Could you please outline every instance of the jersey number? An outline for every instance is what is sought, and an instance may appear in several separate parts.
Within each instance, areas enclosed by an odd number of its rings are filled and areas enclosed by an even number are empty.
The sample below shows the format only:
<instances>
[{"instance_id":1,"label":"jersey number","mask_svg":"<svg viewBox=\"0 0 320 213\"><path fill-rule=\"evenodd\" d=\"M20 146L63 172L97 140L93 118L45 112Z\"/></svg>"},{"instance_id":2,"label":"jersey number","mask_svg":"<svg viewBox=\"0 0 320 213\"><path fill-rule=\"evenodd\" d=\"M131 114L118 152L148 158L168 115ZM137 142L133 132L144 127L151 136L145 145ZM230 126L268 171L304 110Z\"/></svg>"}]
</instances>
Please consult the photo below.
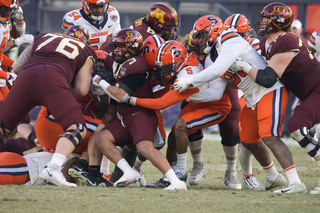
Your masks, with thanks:
<instances>
[{"instance_id":1,"label":"jersey number","mask_svg":"<svg viewBox=\"0 0 320 213\"><path fill-rule=\"evenodd\" d=\"M49 33L43 36L49 38L43 42L37 47L36 51L40 50L42 47L48 44L54 40L58 38L63 38L61 41L60 42L55 51L60 53L64 55L70 59L74 59L79 55L79 51L77 46L70 42L73 42L79 45L79 47L83 49L86 45L85 44L74 39L69 38L65 38L61 35L53 34Z\"/></svg>"}]
</instances>

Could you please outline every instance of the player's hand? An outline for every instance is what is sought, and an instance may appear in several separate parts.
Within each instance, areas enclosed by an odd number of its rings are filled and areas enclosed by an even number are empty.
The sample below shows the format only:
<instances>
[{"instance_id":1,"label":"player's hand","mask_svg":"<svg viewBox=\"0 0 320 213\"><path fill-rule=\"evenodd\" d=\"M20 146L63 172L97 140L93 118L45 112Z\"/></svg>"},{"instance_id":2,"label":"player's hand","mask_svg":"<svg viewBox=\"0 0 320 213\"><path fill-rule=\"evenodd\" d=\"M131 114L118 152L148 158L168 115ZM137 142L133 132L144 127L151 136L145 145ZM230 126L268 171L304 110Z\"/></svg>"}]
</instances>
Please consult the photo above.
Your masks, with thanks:
<instances>
[{"instance_id":1,"label":"player's hand","mask_svg":"<svg viewBox=\"0 0 320 213\"><path fill-rule=\"evenodd\" d=\"M0 87L2 87L6 86L6 79L0 79Z\"/></svg>"},{"instance_id":2,"label":"player's hand","mask_svg":"<svg viewBox=\"0 0 320 213\"><path fill-rule=\"evenodd\" d=\"M23 15L23 11L21 7L19 5L17 12L15 14L15 19L19 21L24 19Z\"/></svg>"},{"instance_id":3,"label":"player's hand","mask_svg":"<svg viewBox=\"0 0 320 213\"><path fill-rule=\"evenodd\" d=\"M11 84L9 85L13 85L13 82L16 80L17 76L16 74L12 72L8 72L7 79L7 81Z\"/></svg>"},{"instance_id":4,"label":"player's hand","mask_svg":"<svg viewBox=\"0 0 320 213\"><path fill-rule=\"evenodd\" d=\"M19 47L20 46L24 45L28 45L32 43L34 38L34 36L30 34L25 34L23 35L22 35L16 39L14 40L15 46Z\"/></svg>"},{"instance_id":5,"label":"player's hand","mask_svg":"<svg viewBox=\"0 0 320 213\"><path fill-rule=\"evenodd\" d=\"M106 92L99 86L93 85L91 88L91 90L94 95L101 96L106 94Z\"/></svg>"},{"instance_id":6,"label":"player's hand","mask_svg":"<svg viewBox=\"0 0 320 213\"><path fill-rule=\"evenodd\" d=\"M95 74L92 79L92 84L98 87L100 87L99 84L99 83L102 79L101 76L100 76L96 74Z\"/></svg>"},{"instance_id":7,"label":"player's hand","mask_svg":"<svg viewBox=\"0 0 320 213\"><path fill-rule=\"evenodd\" d=\"M230 66L229 70L233 71L234 72L241 71L241 70L245 72L246 73L248 73L252 67L250 64L242 59L236 59L236 61Z\"/></svg>"},{"instance_id":8,"label":"player's hand","mask_svg":"<svg viewBox=\"0 0 320 213\"><path fill-rule=\"evenodd\" d=\"M131 96L130 97L128 100L128 103L134 106L136 105L136 103L137 97Z\"/></svg>"},{"instance_id":9,"label":"player's hand","mask_svg":"<svg viewBox=\"0 0 320 213\"><path fill-rule=\"evenodd\" d=\"M174 89L180 92L183 92L184 91L192 85L189 79L190 78L181 78L177 79L174 83Z\"/></svg>"}]
</instances>

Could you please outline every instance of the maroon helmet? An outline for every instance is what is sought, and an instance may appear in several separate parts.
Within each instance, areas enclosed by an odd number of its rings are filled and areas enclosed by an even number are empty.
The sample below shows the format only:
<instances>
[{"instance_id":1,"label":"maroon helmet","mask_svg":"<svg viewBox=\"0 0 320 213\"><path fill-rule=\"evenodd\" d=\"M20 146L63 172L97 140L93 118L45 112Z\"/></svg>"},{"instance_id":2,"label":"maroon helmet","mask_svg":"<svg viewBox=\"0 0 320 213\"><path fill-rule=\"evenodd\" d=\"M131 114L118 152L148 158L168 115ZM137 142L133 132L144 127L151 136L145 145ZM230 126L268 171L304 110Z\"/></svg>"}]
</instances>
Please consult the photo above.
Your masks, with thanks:
<instances>
[{"instance_id":1,"label":"maroon helmet","mask_svg":"<svg viewBox=\"0 0 320 213\"><path fill-rule=\"evenodd\" d=\"M151 6L148 11L146 18L147 24L158 34L165 40L175 40L177 37L177 33L179 22L178 15L175 9L169 5L162 3L156 3Z\"/></svg>"},{"instance_id":2,"label":"maroon helmet","mask_svg":"<svg viewBox=\"0 0 320 213\"><path fill-rule=\"evenodd\" d=\"M113 58L116 62L121 63L122 63L128 59L140 54L142 52L143 46L143 39L141 34L137 31L133 29L126 28L121 30L112 38L113 54Z\"/></svg>"},{"instance_id":3,"label":"maroon helmet","mask_svg":"<svg viewBox=\"0 0 320 213\"><path fill-rule=\"evenodd\" d=\"M257 25L257 29L260 35L265 35L269 33L281 31L287 31L289 30L293 20L293 14L291 8L286 5L282 3L276 2L269 4L263 8L262 12L260 13L260 17L262 17L262 21L260 21Z\"/></svg>"},{"instance_id":4,"label":"maroon helmet","mask_svg":"<svg viewBox=\"0 0 320 213\"><path fill-rule=\"evenodd\" d=\"M89 38L87 30L82 27L83 26L78 25L74 25L68 28L64 31L63 35L67 35L72 37L77 38L82 41L88 44L89 42Z\"/></svg>"}]
</instances>

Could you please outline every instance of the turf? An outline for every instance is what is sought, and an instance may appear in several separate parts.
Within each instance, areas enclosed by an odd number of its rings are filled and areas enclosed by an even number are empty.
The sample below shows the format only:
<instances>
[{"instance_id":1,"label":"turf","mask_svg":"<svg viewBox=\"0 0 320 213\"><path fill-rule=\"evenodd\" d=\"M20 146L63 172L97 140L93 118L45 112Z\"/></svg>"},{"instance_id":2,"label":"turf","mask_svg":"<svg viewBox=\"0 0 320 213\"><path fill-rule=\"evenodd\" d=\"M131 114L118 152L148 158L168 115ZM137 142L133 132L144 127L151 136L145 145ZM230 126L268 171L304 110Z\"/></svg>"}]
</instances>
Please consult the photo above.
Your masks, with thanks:
<instances>
[{"instance_id":1,"label":"turf","mask_svg":"<svg viewBox=\"0 0 320 213\"><path fill-rule=\"evenodd\" d=\"M48 186L0 186L0 213L11 212L180 212L261 212L265 213L270 212L319 212L320 206L320 195L310 195L309 191L316 186L320 175L320 167L307 155L303 149L297 146L295 142L288 140L300 178L304 182L308 189L308 193L302 194L275 194L270 191L266 191L262 192L243 189L239 191L230 191L224 186L223 181L225 166L225 160L220 141L218 136L206 134L203 145L203 157L209 173L200 185L191 187L188 183L188 191L165 191L161 189L135 188L97 188L83 187L71 188ZM163 175L147 161L142 167L148 183L154 182ZM258 180L262 183L265 178L265 173L254 159L253 166L253 170ZM192 168L192 160L189 153L188 160L188 168ZM274 158L274 162L278 170L281 171L279 164ZM238 178L242 178L240 169L238 164Z\"/></svg>"}]
</instances>

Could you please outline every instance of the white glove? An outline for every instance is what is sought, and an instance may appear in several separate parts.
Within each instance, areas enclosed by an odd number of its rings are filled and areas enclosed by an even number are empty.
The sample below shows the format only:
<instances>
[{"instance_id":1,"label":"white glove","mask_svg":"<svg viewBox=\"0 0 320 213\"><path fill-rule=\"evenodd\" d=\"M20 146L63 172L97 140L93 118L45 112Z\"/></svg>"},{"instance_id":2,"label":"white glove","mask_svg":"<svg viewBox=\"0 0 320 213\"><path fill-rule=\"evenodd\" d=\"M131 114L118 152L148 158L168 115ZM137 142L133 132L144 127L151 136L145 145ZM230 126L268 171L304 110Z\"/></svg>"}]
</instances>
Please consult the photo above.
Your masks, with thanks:
<instances>
[{"instance_id":1,"label":"white glove","mask_svg":"<svg viewBox=\"0 0 320 213\"><path fill-rule=\"evenodd\" d=\"M252 67L250 64L242 59L236 59L236 61L230 66L229 70L233 71L234 72L241 71L241 70L248 74L248 73Z\"/></svg>"},{"instance_id":2,"label":"white glove","mask_svg":"<svg viewBox=\"0 0 320 213\"><path fill-rule=\"evenodd\" d=\"M184 91L192 85L189 78L180 78L176 80L174 84L174 89L180 92L183 92Z\"/></svg>"},{"instance_id":3,"label":"white glove","mask_svg":"<svg viewBox=\"0 0 320 213\"><path fill-rule=\"evenodd\" d=\"M91 88L92 93L98 96L105 95L106 93L101 87L94 85L93 84L92 90Z\"/></svg>"},{"instance_id":4,"label":"white glove","mask_svg":"<svg viewBox=\"0 0 320 213\"><path fill-rule=\"evenodd\" d=\"M19 5L17 12L15 14L15 19L18 20L23 20L24 19L23 15L23 11L21 7Z\"/></svg>"},{"instance_id":5,"label":"white glove","mask_svg":"<svg viewBox=\"0 0 320 213\"><path fill-rule=\"evenodd\" d=\"M20 46L24 45L28 45L32 43L34 38L34 36L30 34L25 34L23 35L22 35L16 39L14 40L15 46L19 47Z\"/></svg>"},{"instance_id":6,"label":"white glove","mask_svg":"<svg viewBox=\"0 0 320 213\"><path fill-rule=\"evenodd\" d=\"M0 87L2 87L6 86L6 79L0 79Z\"/></svg>"},{"instance_id":7,"label":"white glove","mask_svg":"<svg viewBox=\"0 0 320 213\"><path fill-rule=\"evenodd\" d=\"M92 84L98 87L100 87L99 84L100 80L102 80L101 76L97 75L94 75L93 79L92 77Z\"/></svg>"},{"instance_id":8,"label":"white glove","mask_svg":"<svg viewBox=\"0 0 320 213\"><path fill-rule=\"evenodd\" d=\"M16 80L17 76L16 74L12 72L8 72L7 79L7 81L11 84L9 85L13 85L13 82Z\"/></svg>"},{"instance_id":9,"label":"white glove","mask_svg":"<svg viewBox=\"0 0 320 213\"><path fill-rule=\"evenodd\" d=\"M136 105L136 103L137 97L131 96L128 101L129 103L130 104L134 106Z\"/></svg>"}]
</instances>

